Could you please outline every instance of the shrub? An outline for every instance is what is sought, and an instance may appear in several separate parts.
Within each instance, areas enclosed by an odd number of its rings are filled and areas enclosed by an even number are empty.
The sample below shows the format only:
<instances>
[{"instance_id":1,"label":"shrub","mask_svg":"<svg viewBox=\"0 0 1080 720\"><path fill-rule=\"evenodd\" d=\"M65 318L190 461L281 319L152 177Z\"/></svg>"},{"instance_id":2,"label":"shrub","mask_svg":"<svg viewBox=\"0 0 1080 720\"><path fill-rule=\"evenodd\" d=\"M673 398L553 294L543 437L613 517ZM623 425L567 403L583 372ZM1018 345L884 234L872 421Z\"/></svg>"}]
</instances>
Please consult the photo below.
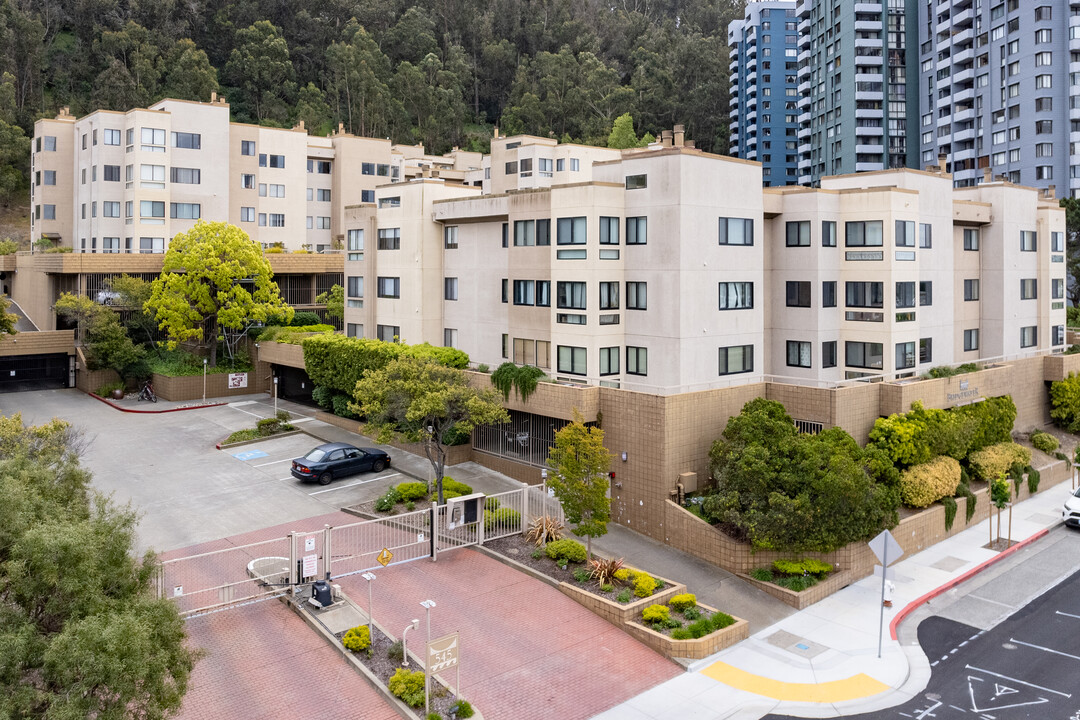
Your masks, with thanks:
<instances>
[{"instance_id":1,"label":"shrub","mask_svg":"<svg viewBox=\"0 0 1080 720\"><path fill-rule=\"evenodd\" d=\"M562 539L564 528L563 523L554 517L545 515L538 517L532 519L528 530L526 534L526 538L538 546L540 546L552 541L556 541Z\"/></svg>"},{"instance_id":2,"label":"shrub","mask_svg":"<svg viewBox=\"0 0 1080 720\"><path fill-rule=\"evenodd\" d=\"M452 426L443 436L443 444L447 446L457 446L466 444L470 442L472 437L472 432L460 423Z\"/></svg>"},{"instance_id":3,"label":"shrub","mask_svg":"<svg viewBox=\"0 0 1080 720\"><path fill-rule=\"evenodd\" d=\"M629 588L623 588L616 597L617 602L625 604L629 603L631 598L631 593Z\"/></svg>"},{"instance_id":4,"label":"shrub","mask_svg":"<svg viewBox=\"0 0 1080 720\"><path fill-rule=\"evenodd\" d=\"M561 564L568 562L582 563L586 560L587 554L585 546L579 542L571 539L563 539L547 543L545 547L545 553L551 559Z\"/></svg>"},{"instance_id":5,"label":"shrub","mask_svg":"<svg viewBox=\"0 0 1080 720\"><path fill-rule=\"evenodd\" d=\"M370 631L368 625L361 625L348 630L342 639L343 646L353 652L357 652L370 649L371 644Z\"/></svg>"},{"instance_id":6,"label":"shrub","mask_svg":"<svg viewBox=\"0 0 1080 720\"><path fill-rule=\"evenodd\" d=\"M691 639L693 636L690 630L683 628L673 630L671 634L671 638L675 640L680 640Z\"/></svg>"},{"instance_id":7,"label":"shrub","mask_svg":"<svg viewBox=\"0 0 1080 720\"><path fill-rule=\"evenodd\" d=\"M474 710L469 702L465 700L459 700L450 707L450 712L458 718L465 719L473 717L474 713Z\"/></svg>"},{"instance_id":8,"label":"shrub","mask_svg":"<svg viewBox=\"0 0 1080 720\"><path fill-rule=\"evenodd\" d=\"M256 424L256 428L260 436L265 437L270 436L279 431L281 423L276 417L274 418L267 418L258 420Z\"/></svg>"},{"instance_id":9,"label":"shrub","mask_svg":"<svg viewBox=\"0 0 1080 720\"><path fill-rule=\"evenodd\" d=\"M404 651L402 642L399 640L391 644L387 651L387 657L391 660L398 663L402 662L404 658Z\"/></svg>"},{"instance_id":10,"label":"shrub","mask_svg":"<svg viewBox=\"0 0 1080 720\"><path fill-rule=\"evenodd\" d=\"M945 526L947 532L952 528L957 511L957 503L953 497L944 497L941 500L945 513Z\"/></svg>"},{"instance_id":11,"label":"shrub","mask_svg":"<svg viewBox=\"0 0 1080 720\"><path fill-rule=\"evenodd\" d=\"M484 363L480 363L476 368L477 372L483 373L485 374L490 373L490 366Z\"/></svg>"},{"instance_id":12,"label":"shrub","mask_svg":"<svg viewBox=\"0 0 1080 720\"><path fill-rule=\"evenodd\" d=\"M793 591L799 592L817 584L817 579L812 576L790 576L776 579L775 583L780 586Z\"/></svg>"},{"instance_id":13,"label":"shrub","mask_svg":"<svg viewBox=\"0 0 1080 720\"><path fill-rule=\"evenodd\" d=\"M1040 479L1040 471L1029 466L1028 471L1027 483L1029 492L1031 494L1035 494L1038 490Z\"/></svg>"},{"instance_id":14,"label":"shrub","mask_svg":"<svg viewBox=\"0 0 1080 720\"><path fill-rule=\"evenodd\" d=\"M338 393L333 395L331 399L332 413L337 416L348 419L359 419L359 416L349 407L351 401L348 395Z\"/></svg>"},{"instance_id":15,"label":"shrub","mask_svg":"<svg viewBox=\"0 0 1080 720\"><path fill-rule=\"evenodd\" d=\"M601 584L600 587L601 592L609 593L614 591L614 586L610 584Z\"/></svg>"},{"instance_id":16,"label":"shrub","mask_svg":"<svg viewBox=\"0 0 1080 720\"><path fill-rule=\"evenodd\" d=\"M227 444L258 439L260 435L257 429L252 428L248 428L233 432L226 438L223 444Z\"/></svg>"},{"instance_id":17,"label":"shrub","mask_svg":"<svg viewBox=\"0 0 1080 720\"><path fill-rule=\"evenodd\" d=\"M683 615L687 620L691 621L699 619L701 616L701 611L696 607L691 607L683 611Z\"/></svg>"},{"instance_id":18,"label":"shrub","mask_svg":"<svg viewBox=\"0 0 1080 720\"><path fill-rule=\"evenodd\" d=\"M450 477L444 476L442 483L444 492L453 492L460 496L468 495L473 493L473 488L467 484L457 481Z\"/></svg>"},{"instance_id":19,"label":"shrub","mask_svg":"<svg viewBox=\"0 0 1080 720\"><path fill-rule=\"evenodd\" d=\"M573 571L573 576L576 581L583 584L589 581L591 577L591 573L587 570L583 568L578 568Z\"/></svg>"},{"instance_id":20,"label":"shrub","mask_svg":"<svg viewBox=\"0 0 1080 720\"><path fill-rule=\"evenodd\" d=\"M969 523L974 514L976 509L977 497L971 490L967 484L962 484L958 490L958 495L966 498L965 509L965 523Z\"/></svg>"},{"instance_id":21,"label":"shrub","mask_svg":"<svg viewBox=\"0 0 1080 720\"><path fill-rule=\"evenodd\" d=\"M750 576L754 579L763 582L773 582L774 578L773 573L769 568L755 568L750 572Z\"/></svg>"},{"instance_id":22,"label":"shrub","mask_svg":"<svg viewBox=\"0 0 1080 720\"><path fill-rule=\"evenodd\" d=\"M457 492L451 491L445 491L444 489L443 496L444 500L448 500L454 498L460 497L463 495Z\"/></svg>"},{"instance_id":23,"label":"shrub","mask_svg":"<svg viewBox=\"0 0 1080 720\"><path fill-rule=\"evenodd\" d=\"M725 628L735 624L736 620L729 614L717 611L711 618L711 623L714 630L717 630Z\"/></svg>"},{"instance_id":24,"label":"shrub","mask_svg":"<svg viewBox=\"0 0 1080 720\"><path fill-rule=\"evenodd\" d=\"M1051 417L1060 427L1071 433L1080 432L1080 375L1071 372L1066 379L1052 383L1050 388L1051 406Z\"/></svg>"},{"instance_id":25,"label":"shrub","mask_svg":"<svg viewBox=\"0 0 1080 720\"><path fill-rule=\"evenodd\" d=\"M1024 465L1030 463L1031 457L1030 450L1011 442L1002 442L972 453L969 457L970 466L976 477L981 480L988 481L1008 471L1015 462Z\"/></svg>"},{"instance_id":26,"label":"shrub","mask_svg":"<svg viewBox=\"0 0 1080 720\"><path fill-rule=\"evenodd\" d=\"M484 507L486 511L493 511L499 509L500 502L498 498L494 497L485 497Z\"/></svg>"},{"instance_id":27,"label":"shrub","mask_svg":"<svg viewBox=\"0 0 1080 720\"><path fill-rule=\"evenodd\" d=\"M288 324L292 327L299 327L317 325L321 324L322 320L317 313L310 311L296 311L293 316L292 321Z\"/></svg>"},{"instance_id":28,"label":"shrub","mask_svg":"<svg viewBox=\"0 0 1080 720\"><path fill-rule=\"evenodd\" d=\"M1058 450L1059 442L1053 435L1042 431L1035 431L1030 434L1030 441L1035 448L1049 455L1051 455Z\"/></svg>"},{"instance_id":29,"label":"shrub","mask_svg":"<svg viewBox=\"0 0 1080 720\"><path fill-rule=\"evenodd\" d=\"M621 568L614 571L613 576L616 580L623 582L630 582L634 574L632 568Z\"/></svg>"},{"instance_id":30,"label":"shrub","mask_svg":"<svg viewBox=\"0 0 1080 720\"><path fill-rule=\"evenodd\" d=\"M527 401L536 388L540 378L544 377L545 373L537 367L529 365L518 366L511 362L504 362L491 375L491 383L508 401L511 389L515 389L523 402Z\"/></svg>"},{"instance_id":31,"label":"shrub","mask_svg":"<svg viewBox=\"0 0 1080 720\"><path fill-rule=\"evenodd\" d=\"M385 494L377 499L374 505L375 510L381 512L387 512L393 509L396 504L402 500L396 489L392 486Z\"/></svg>"},{"instance_id":32,"label":"shrub","mask_svg":"<svg viewBox=\"0 0 1080 720\"><path fill-rule=\"evenodd\" d=\"M960 465L956 459L946 456L941 456L929 461L909 468L901 473L900 486L901 499L905 505L918 508L927 507L943 497L952 497L961 481Z\"/></svg>"},{"instance_id":33,"label":"shrub","mask_svg":"<svg viewBox=\"0 0 1080 720\"><path fill-rule=\"evenodd\" d=\"M333 391L326 387L322 386L315 386L312 391L312 398L321 409L326 410L331 410L333 406L332 402L333 396Z\"/></svg>"},{"instance_id":34,"label":"shrub","mask_svg":"<svg viewBox=\"0 0 1080 720\"><path fill-rule=\"evenodd\" d=\"M661 604L653 604L643 609L642 614L642 618L645 624L660 623L665 623L670 619L668 606Z\"/></svg>"},{"instance_id":35,"label":"shrub","mask_svg":"<svg viewBox=\"0 0 1080 720\"><path fill-rule=\"evenodd\" d=\"M801 575L805 572L804 567L801 561L781 560L783 559L774 561L773 565L773 569L782 574L789 575Z\"/></svg>"},{"instance_id":36,"label":"shrub","mask_svg":"<svg viewBox=\"0 0 1080 720\"><path fill-rule=\"evenodd\" d=\"M669 604L672 609L678 612L683 612L688 609L696 607L696 596L691 593L684 593L672 597Z\"/></svg>"},{"instance_id":37,"label":"shrub","mask_svg":"<svg viewBox=\"0 0 1080 720\"><path fill-rule=\"evenodd\" d=\"M0 256L13 254L17 252L18 248L18 244L13 240L9 238L0 239Z\"/></svg>"},{"instance_id":38,"label":"shrub","mask_svg":"<svg viewBox=\"0 0 1080 720\"><path fill-rule=\"evenodd\" d=\"M106 397L111 396L112 392L118 389L122 391L127 387L123 381L116 381L118 382L106 383L97 389L96 394L102 397Z\"/></svg>"},{"instance_id":39,"label":"shrub","mask_svg":"<svg viewBox=\"0 0 1080 720\"><path fill-rule=\"evenodd\" d=\"M405 503L406 511L411 512L415 510L416 504L414 501L406 501Z\"/></svg>"},{"instance_id":40,"label":"shrub","mask_svg":"<svg viewBox=\"0 0 1080 720\"><path fill-rule=\"evenodd\" d=\"M655 579L645 573L639 573L635 575L634 586L634 594L636 597L643 598L651 596L656 588L657 584Z\"/></svg>"},{"instance_id":41,"label":"shrub","mask_svg":"<svg viewBox=\"0 0 1080 720\"><path fill-rule=\"evenodd\" d=\"M511 508L504 507L493 511L487 510L484 511L484 525L485 531L490 531L496 527L500 527L504 529L520 527L521 517L519 512Z\"/></svg>"},{"instance_id":42,"label":"shrub","mask_svg":"<svg viewBox=\"0 0 1080 720\"><path fill-rule=\"evenodd\" d=\"M341 393L351 394L366 370L380 369L394 359L405 356L429 358L445 366L461 369L468 368L468 354L453 348L434 347L428 344L414 345L386 342L374 339L350 337L335 334L306 337L302 342L306 370L315 386L324 386Z\"/></svg>"},{"instance_id":43,"label":"shrub","mask_svg":"<svg viewBox=\"0 0 1080 720\"><path fill-rule=\"evenodd\" d=\"M403 482L395 486L396 492L401 501L416 501L424 499L429 493L427 485L422 482Z\"/></svg>"},{"instance_id":44,"label":"shrub","mask_svg":"<svg viewBox=\"0 0 1080 720\"><path fill-rule=\"evenodd\" d=\"M412 707L418 707L424 704L425 675L423 671L411 671L405 668L398 668L388 682L388 687L392 694L399 698L408 705Z\"/></svg>"},{"instance_id":45,"label":"shrub","mask_svg":"<svg viewBox=\"0 0 1080 720\"><path fill-rule=\"evenodd\" d=\"M1066 454L1060 451L1054 452L1054 457L1059 460L1067 462L1069 458Z\"/></svg>"},{"instance_id":46,"label":"shrub","mask_svg":"<svg viewBox=\"0 0 1080 720\"><path fill-rule=\"evenodd\" d=\"M812 558L795 561L787 560L778 560L773 562L773 568L776 572L787 575L810 575L821 576L833 571L833 567L831 564Z\"/></svg>"},{"instance_id":47,"label":"shrub","mask_svg":"<svg viewBox=\"0 0 1080 720\"><path fill-rule=\"evenodd\" d=\"M544 551L539 547L535 547L531 554L533 559L541 559L544 555Z\"/></svg>"},{"instance_id":48,"label":"shrub","mask_svg":"<svg viewBox=\"0 0 1080 720\"><path fill-rule=\"evenodd\" d=\"M697 639L709 634L714 630L711 619L706 617L702 617L687 626L686 630L688 631L691 638Z\"/></svg>"}]
</instances>

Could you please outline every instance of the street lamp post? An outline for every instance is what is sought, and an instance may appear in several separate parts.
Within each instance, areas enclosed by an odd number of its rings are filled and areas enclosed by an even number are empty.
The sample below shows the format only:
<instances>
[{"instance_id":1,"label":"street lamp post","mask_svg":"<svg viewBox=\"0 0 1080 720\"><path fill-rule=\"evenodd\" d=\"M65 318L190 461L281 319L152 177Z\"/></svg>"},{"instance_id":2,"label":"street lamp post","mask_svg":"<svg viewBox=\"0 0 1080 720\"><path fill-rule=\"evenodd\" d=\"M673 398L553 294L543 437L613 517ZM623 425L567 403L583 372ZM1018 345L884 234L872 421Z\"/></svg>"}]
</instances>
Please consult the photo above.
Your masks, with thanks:
<instances>
[{"instance_id":1,"label":"street lamp post","mask_svg":"<svg viewBox=\"0 0 1080 720\"><path fill-rule=\"evenodd\" d=\"M279 378L275 375L273 378L274 400L274 412L276 418L278 411L278 388Z\"/></svg>"},{"instance_id":2,"label":"street lamp post","mask_svg":"<svg viewBox=\"0 0 1080 720\"><path fill-rule=\"evenodd\" d=\"M425 677L425 715L429 714L429 692L430 674L428 671L427 650L425 645L424 663ZM429 599L419 603L426 609L427 633L427 645L430 645L431 636L430 615L430 610L436 606L435 601Z\"/></svg>"},{"instance_id":3,"label":"street lamp post","mask_svg":"<svg viewBox=\"0 0 1080 720\"><path fill-rule=\"evenodd\" d=\"M368 581L369 601L368 609L369 621L369 639L374 644L373 623L372 587L372 581L376 579L376 575L371 572L365 572L360 576Z\"/></svg>"},{"instance_id":4,"label":"street lamp post","mask_svg":"<svg viewBox=\"0 0 1080 720\"><path fill-rule=\"evenodd\" d=\"M407 634L410 629L418 629L419 619L413 619L409 625L407 625L402 634L403 665L408 667L409 663L407 649Z\"/></svg>"},{"instance_id":5,"label":"street lamp post","mask_svg":"<svg viewBox=\"0 0 1080 720\"><path fill-rule=\"evenodd\" d=\"M204 357L203 362L204 367L203 372L203 389L202 398L204 404L206 400L206 379L208 363L208 359Z\"/></svg>"}]
</instances>

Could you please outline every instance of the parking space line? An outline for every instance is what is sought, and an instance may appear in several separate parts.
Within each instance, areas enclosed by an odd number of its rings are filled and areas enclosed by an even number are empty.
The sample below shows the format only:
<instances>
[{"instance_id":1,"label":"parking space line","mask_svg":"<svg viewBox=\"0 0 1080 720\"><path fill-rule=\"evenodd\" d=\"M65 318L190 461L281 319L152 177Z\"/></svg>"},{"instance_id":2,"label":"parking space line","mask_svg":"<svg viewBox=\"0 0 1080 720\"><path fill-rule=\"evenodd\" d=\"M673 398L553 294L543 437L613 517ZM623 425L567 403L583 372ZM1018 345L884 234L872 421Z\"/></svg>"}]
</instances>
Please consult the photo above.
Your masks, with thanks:
<instances>
[{"instance_id":1,"label":"parking space line","mask_svg":"<svg viewBox=\"0 0 1080 720\"><path fill-rule=\"evenodd\" d=\"M1076 660L1080 660L1080 656L1074 655L1042 646L1040 646L1010 638L1010 642L1014 643L1053 654L1062 656Z\"/></svg>"},{"instance_id":2,"label":"parking space line","mask_svg":"<svg viewBox=\"0 0 1080 720\"><path fill-rule=\"evenodd\" d=\"M252 467L262 467L275 464L286 462L291 462L293 458L287 458L285 459L272 461L259 464L252 465Z\"/></svg>"},{"instance_id":3,"label":"parking space line","mask_svg":"<svg viewBox=\"0 0 1080 720\"><path fill-rule=\"evenodd\" d=\"M393 477L400 475L400 473L391 473L393 474L373 477L358 481L348 484L325 489L314 492L308 494L313 496L314 495L355 486L372 482L375 480Z\"/></svg>"},{"instance_id":4,"label":"parking space line","mask_svg":"<svg viewBox=\"0 0 1080 720\"><path fill-rule=\"evenodd\" d=\"M1030 683L1011 677L989 671L984 669L969 665L965 665L965 669L981 672L991 676L1021 684L1030 687L1059 695L1066 698L1072 698L1071 694L1065 693L1041 686Z\"/></svg>"},{"instance_id":5,"label":"parking space line","mask_svg":"<svg viewBox=\"0 0 1080 720\"><path fill-rule=\"evenodd\" d=\"M1073 614L1060 611L1056 611L1056 614L1059 615L1070 617L1076 619L1080 619L1080 615Z\"/></svg>"}]
</instances>

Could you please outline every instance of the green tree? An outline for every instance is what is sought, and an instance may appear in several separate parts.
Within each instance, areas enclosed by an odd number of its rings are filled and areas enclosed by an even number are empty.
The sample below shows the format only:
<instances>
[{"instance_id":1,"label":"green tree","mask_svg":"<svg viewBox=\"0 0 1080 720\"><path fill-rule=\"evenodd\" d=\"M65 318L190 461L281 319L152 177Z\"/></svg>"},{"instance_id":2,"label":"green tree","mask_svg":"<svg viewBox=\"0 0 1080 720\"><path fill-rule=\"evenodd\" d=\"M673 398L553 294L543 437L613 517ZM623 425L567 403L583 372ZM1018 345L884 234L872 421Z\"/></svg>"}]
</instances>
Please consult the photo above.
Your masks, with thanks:
<instances>
[{"instance_id":1,"label":"green tree","mask_svg":"<svg viewBox=\"0 0 1080 720\"><path fill-rule=\"evenodd\" d=\"M501 405L498 394L493 389L477 390L471 386L464 372L421 358L401 357L376 370L368 370L356 385L354 393L355 405L350 405L350 409L367 417L382 442L399 433L409 440L422 443L427 457L433 468L439 504L444 502L443 479L446 457L445 443L451 433L470 433L477 425L490 425L508 422L510 418Z\"/></svg>"},{"instance_id":2,"label":"green tree","mask_svg":"<svg viewBox=\"0 0 1080 720\"><path fill-rule=\"evenodd\" d=\"M326 304L326 313L328 317L335 318L339 320L344 320L344 290L342 286L336 284L329 290L316 296L316 303Z\"/></svg>"},{"instance_id":3,"label":"green tree","mask_svg":"<svg viewBox=\"0 0 1080 720\"><path fill-rule=\"evenodd\" d=\"M4 298L0 298L0 338L4 335L13 335L18 333L16 328L19 317L16 314L7 312L11 305L11 301Z\"/></svg>"},{"instance_id":4,"label":"green tree","mask_svg":"<svg viewBox=\"0 0 1080 720\"><path fill-rule=\"evenodd\" d=\"M574 535L587 538L587 557L591 559L591 540L607 533L607 523L610 519L610 500L607 496L611 455L603 445L604 431L597 427L587 427L575 408L573 421L555 433L555 445L551 448L547 464L550 470L548 484L560 501L567 519L573 526Z\"/></svg>"},{"instance_id":5,"label":"green tree","mask_svg":"<svg viewBox=\"0 0 1080 720\"><path fill-rule=\"evenodd\" d=\"M1069 278L1066 283L1070 306L1080 306L1080 199L1066 197L1059 200L1059 205L1066 210L1066 267Z\"/></svg>"},{"instance_id":6,"label":"green tree","mask_svg":"<svg viewBox=\"0 0 1080 720\"><path fill-rule=\"evenodd\" d=\"M66 422L56 420L39 427L25 427L20 416L0 417L0 491L5 499L0 508L0 645L5 649L0 664L0 716L16 718L44 717L163 718L179 709L197 653L186 647L184 625L173 603L157 597L153 580L157 561L151 552L140 558L135 555L136 513L129 508L118 508L90 489L90 475L79 464L82 441Z\"/></svg>"},{"instance_id":7,"label":"green tree","mask_svg":"<svg viewBox=\"0 0 1080 720\"><path fill-rule=\"evenodd\" d=\"M143 307L154 314L160 328L167 333L171 350L181 341L195 340L208 344L210 365L216 368L219 328L242 332L253 322L281 316L290 322L294 311L281 297L278 286L272 279L271 268L260 247L241 229L228 223L199 221L192 229L173 238L165 255L161 275L152 282L150 298Z\"/></svg>"},{"instance_id":8,"label":"green tree","mask_svg":"<svg viewBox=\"0 0 1080 720\"><path fill-rule=\"evenodd\" d=\"M295 88L295 75L288 44L280 28L267 20L260 20L236 33L236 46L231 52L225 71L230 83L240 90L242 100L251 118L261 124L264 120L285 121L288 115L286 103Z\"/></svg>"},{"instance_id":9,"label":"green tree","mask_svg":"<svg viewBox=\"0 0 1080 720\"><path fill-rule=\"evenodd\" d=\"M630 113L625 113L616 119L608 138L607 144L609 148L620 149L625 149L637 147L639 143L637 136L634 130L633 119Z\"/></svg>"},{"instance_id":10,"label":"green tree","mask_svg":"<svg viewBox=\"0 0 1080 720\"><path fill-rule=\"evenodd\" d=\"M23 195L28 186L28 180L31 140L16 122L15 77L5 71L0 77L0 206L8 206L12 200Z\"/></svg>"},{"instance_id":11,"label":"green tree","mask_svg":"<svg viewBox=\"0 0 1080 720\"><path fill-rule=\"evenodd\" d=\"M401 110L401 101L391 95L389 84L391 76L390 62L372 36L353 19L344 28L341 42L335 42L327 50L326 54L330 75L330 87L337 111L344 122L348 131L363 136L384 136L388 134L394 118Z\"/></svg>"},{"instance_id":12,"label":"green tree","mask_svg":"<svg viewBox=\"0 0 1080 720\"><path fill-rule=\"evenodd\" d=\"M306 86L299 90L297 103L294 112L295 121L304 121L306 130L312 135L326 135L331 128L330 108L326 101L324 93L313 83L309 82Z\"/></svg>"},{"instance_id":13,"label":"green tree","mask_svg":"<svg viewBox=\"0 0 1080 720\"><path fill-rule=\"evenodd\" d=\"M170 50L165 60L166 73L162 93L166 97L195 101L208 102L212 93L219 90L217 71L211 64L205 51L196 47L195 43L190 38L182 38Z\"/></svg>"},{"instance_id":14,"label":"green tree","mask_svg":"<svg viewBox=\"0 0 1080 720\"><path fill-rule=\"evenodd\" d=\"M116 305L127 310L124 321L130 331L136 331L140 337L145 335L145 341L157 350L154 340L154 331L158 325L154 316L145 309L147 301L151 299L152 291L151 283L139 277L123 274L106 280L106 285L110 291L118 294Z\"/></svg>"},{"instance_id":15,"label":"green tree","mask_svg":"<svg viewBox=\"0 0 1080 720\"><path fill-rule=\"evenodd\" d=\"M75 323L78 337L83 340L91 324L96 317L105 310L102 306L85 296L64 292L60 296L54 305L54 310L58 316L70 322Z\"/></svg>"},{"instance_id":16,"label":"green tree","mask_svg":"<svg viewBox=\"0 0 1080 720\"><path fill-rule=\"evenodd\" d=\"M1075 373L1070 373L1067 378L1061 381L1052 382L1050 389L1051 408L1050 413L1051 417L1058 426L1070 433L1080 432L1080 376Z\"/></svg>"},{"instance_id":17,"label":"green tree","mask_svg":"<svg viewBox=\"0 0 1080 720\"><path fill-rule=\"evenodd\" d=\"M87 334L87 360L93 369L106 368L114 370L125 381L130 374L129 369L144 358L145 352L142 347L136 346L132 341L116 313L109 309L104 309L91 321Z\"/></svg>"}]
</instances>

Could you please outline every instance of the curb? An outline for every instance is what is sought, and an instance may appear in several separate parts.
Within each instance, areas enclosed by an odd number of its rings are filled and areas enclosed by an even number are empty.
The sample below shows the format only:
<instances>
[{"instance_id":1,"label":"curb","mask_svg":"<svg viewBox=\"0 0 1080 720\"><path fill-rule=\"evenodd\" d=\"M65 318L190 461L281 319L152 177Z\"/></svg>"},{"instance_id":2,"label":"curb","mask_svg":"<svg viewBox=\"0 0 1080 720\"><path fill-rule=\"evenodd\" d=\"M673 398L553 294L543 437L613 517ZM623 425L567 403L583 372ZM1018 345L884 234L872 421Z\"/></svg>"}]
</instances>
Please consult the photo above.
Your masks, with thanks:
<instances>
[{"instance_id":1,"label":"curb","mask_svg":"<svg viewBox=\"0 0 1080 720\"><path fill-rule=\"evenodd\" d=\"M110 400L96 394L88 392L87 395L100 401L119 411L134 414L159 414L176 412L188 410L194 410L227 405L227 402L210 403L203 405L173 408L158 410L146 410L132 409L121 407Z\"/></svg>"},{"instance_id":2,"label":"curb","mask_svg":"<svg viewBox=\"0 0 1080 720\"><path fill-rule=\"evenodd\" d=\"M231 443L220 442L215 445L216 449L221 450L226 450L247 445L260 443L269 440L284 437L288 437L303 434L309 434L298 428L294 430L262 437L246 440L238 441Z\"/></svg>"},{"instance_id":3,"label":"curb","mask_svg":"<svg viewBox=\"0 0 1080 720\"><path fill-rule=\"evenodd\" d=\"M891 640L897 640L897 625L917 608L967 580L985 569L1024 547L1040 539L1049 533L1049 529L1044 528L1028 538L1019 542L973 568L913 601L906 606L894 617L889 626Z\"/></svg>"}]
</instances>

